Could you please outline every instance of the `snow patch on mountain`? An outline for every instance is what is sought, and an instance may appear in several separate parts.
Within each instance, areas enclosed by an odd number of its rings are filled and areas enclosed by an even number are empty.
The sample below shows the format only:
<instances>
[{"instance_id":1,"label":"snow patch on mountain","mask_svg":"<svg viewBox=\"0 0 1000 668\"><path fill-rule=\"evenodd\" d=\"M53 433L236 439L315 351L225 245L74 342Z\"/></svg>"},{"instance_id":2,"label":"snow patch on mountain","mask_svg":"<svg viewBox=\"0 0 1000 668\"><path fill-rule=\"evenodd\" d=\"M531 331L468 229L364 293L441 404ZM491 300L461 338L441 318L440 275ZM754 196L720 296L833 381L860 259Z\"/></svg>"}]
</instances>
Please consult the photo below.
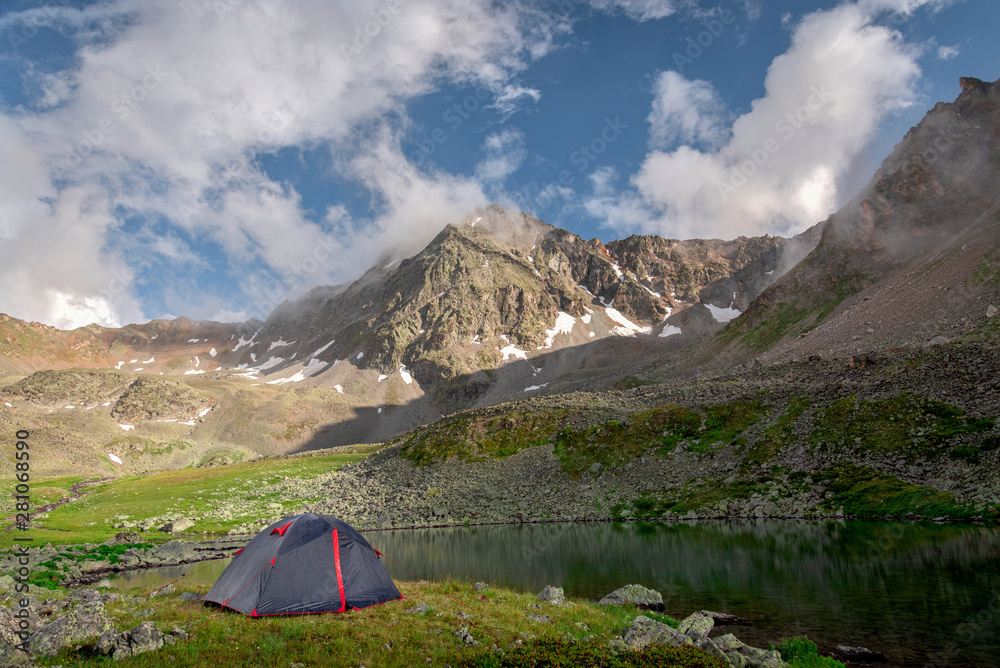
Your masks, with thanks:
<instances>
[{"instance_id":1,"label":"snow patch on mountain","mask_svg":"<svg viewBox=\"0 0 1000 668\"><path fill-rule=\"evenodd\" d=\"M726 323L741 315L741 311L733 308L731 304L729 308L722 308L706 303L705 305L711 313L713 317L717 322Z\"/></svg>"},{"instance_id":2,"label":"snow patch on mountain","mask_svg":"<svg viewBox=\"0 0 1000 668\"><path fill-rule=\"evenodd\" d=\"M315 351L310 357L316 357L327 349L335 343L335 338L325 345Z\"/></svg>"},{"instance_id":3,"label":"snow patch on mountain","mask_svg":"<svg viewBox=\"0 0 1000 668\"><path fill-rule=\"evenodd\" d=\"M267 384L283 384L295 382L299 382L311 376L316 374L329 365L330 363L311 358L305 368L300 370L291 376L284 378L268 381Z\"/></svg>"},{"instance_id":4,"label":"snow patch on mountain","mask_svg":"<svg viewBox=\"0 0 1000 668\"><path fill-rule=\"evenodd\" d=\"M613 333L620 336L635 336L639 333L647 334L651 332L652 327L642 327L628 320L625 316L615 309L610 307L606 307L605 311L608 317L619 324L611 329Z\"/></svg>"},{"instance_id":5,"label":"snow patch on mountain","mask_svg":"<svg viewBox=\"0 0 1000 668\"><path fill-rule=\"evenodd\" d=\"M554 342L555 337L559 334L571 334L576 321L576 318L565 312L559 311L557 317L554 327L546 330L546 336L544 344L538 347L539 350L544 349L551 348Z\"/></svg>"},{"instance_id":6,"label":"snow patch on mountain","mask_svg":"<svg viewBox=\"0 0 1000 668\"><path fill-rule=\"evenodd\" d=\"M504 361L507 361L511 357L516 357L522 359L527 360L527 356L525 351L519 349L512 344L510 344L500 350Z\"/></svg>"}]
</instances>

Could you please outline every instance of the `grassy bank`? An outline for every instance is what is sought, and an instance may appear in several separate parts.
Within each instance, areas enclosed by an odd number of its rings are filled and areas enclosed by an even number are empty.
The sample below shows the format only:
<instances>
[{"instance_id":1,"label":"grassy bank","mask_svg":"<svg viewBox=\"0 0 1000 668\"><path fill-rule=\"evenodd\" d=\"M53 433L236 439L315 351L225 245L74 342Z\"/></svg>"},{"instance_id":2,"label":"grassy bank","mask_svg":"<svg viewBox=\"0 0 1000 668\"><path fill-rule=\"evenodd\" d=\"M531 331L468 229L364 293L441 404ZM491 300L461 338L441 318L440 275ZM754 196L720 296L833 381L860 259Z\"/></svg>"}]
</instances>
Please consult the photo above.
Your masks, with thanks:
<instances>
[{"instance_id":1,"label":"grassy bank","mask_svg":"<svg viewBox=\"0 0 1000 668\"><path fill-rule=\"evenodd\" d=\"M297 484L364 459L367 449L359 448L357 454L330 454L268 459L253 462L217 467L163 471L144 476L132 476L98 484L88 489L82 497L34 518L29 535L35 545L92 543L101 542L130 527L118 526L124 523L153 525L169 519L198 518L186 534L222 533L247 522L257 523L261 518L297 512L306 499L294 493L282 495L280 490L286 488L293 492ZM80 478L33 479L31 501L35 508L69 496L71 486ZM14 532L2 532L0 536L0 550L13 545ZM13 515L12 499L4 499L3 516Z\"/></svg>"},{"instance_id":2,"label":"grassy bank","mask_svg":"<svg viewBox=\"0 0 1000 668\"><path fill-rule=\"evenodd\" d=\"M131 628L144 621L154 621L164 633L176 627L191 635L186 641L119 662L85 657L85 650L64 650L51 659L41 661L43 665L205 666L270 666L303 663L308 666L396 666L409 668L420 665L485 666L517 665L634 666L674 666L688 668L715 668L721 664L701 650L654 649L639 653L613 654L607 643L622 635L638 614L645 614L676 627L676 621L668 617L619 606L599 606L586 600L570 600L563 606L540 602L535 595L490 585L478 592L470 582L448 580L437 582L398 582L404 600L342 614L300 615L253 618L195 601L177 600L178 593L148 599L139 591L140 600L108 603L107 608L118 630ZM470 645L454 634L463 626L479 645ZM406 612L419 602L429 608L422 612ZM208 586L185 589L204 594ZM508 659L505 663L493 646L503 650Z\"/></svg>"}]
</instances>

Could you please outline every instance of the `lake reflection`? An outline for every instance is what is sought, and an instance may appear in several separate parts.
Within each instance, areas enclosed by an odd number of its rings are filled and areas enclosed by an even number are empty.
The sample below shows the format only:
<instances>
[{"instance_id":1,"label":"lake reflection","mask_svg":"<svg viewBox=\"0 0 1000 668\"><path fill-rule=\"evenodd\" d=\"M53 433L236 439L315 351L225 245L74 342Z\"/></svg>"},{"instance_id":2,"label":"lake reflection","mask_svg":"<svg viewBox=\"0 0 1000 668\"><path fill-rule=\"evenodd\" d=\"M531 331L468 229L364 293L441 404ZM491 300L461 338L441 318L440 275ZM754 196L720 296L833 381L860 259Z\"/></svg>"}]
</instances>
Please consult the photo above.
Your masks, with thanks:
<instances>
[{"instance_id":1,"label":"lake reflection","mask_svg":"<svg viewBox=\"0 0 1000 668\"><path fill-rule=\"evenodd\" d=\"M448 576L486 581L536 593L546 584L564 587L568 596L599 599L617 587L634 582L662 592L668 613L679 617L700 609L712 609L751 618L754 626L726 628L748 643L766 647L768 640L789 635L808 635L826 651L838 644L861 645L884 652L895 666L924 666L940 653L936 664L952 666L1000 666L1000 531L992 528L881 522L758 521L754 522L540 524L366 532L366 538L387 557L422 577L437 578ZM409 580L414 576L387 560L386 565L394 579ZM158 587L180 575L160 580Z\"/></svg>"}]
</instances>

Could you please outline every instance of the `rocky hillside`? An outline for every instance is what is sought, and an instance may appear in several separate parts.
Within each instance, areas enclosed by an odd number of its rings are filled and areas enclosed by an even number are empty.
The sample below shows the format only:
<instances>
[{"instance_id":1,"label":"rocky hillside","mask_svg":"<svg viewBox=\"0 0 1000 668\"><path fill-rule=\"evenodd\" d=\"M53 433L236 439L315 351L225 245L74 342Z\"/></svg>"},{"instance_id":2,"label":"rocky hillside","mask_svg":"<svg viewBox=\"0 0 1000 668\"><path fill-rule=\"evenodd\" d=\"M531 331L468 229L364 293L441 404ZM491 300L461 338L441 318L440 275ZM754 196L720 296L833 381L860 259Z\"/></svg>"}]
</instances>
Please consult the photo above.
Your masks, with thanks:
<instances>
[{"instance_id":1,"label":"rocky hillside","mask_svg":"<svg viewBox=\"0 0 1000 668\"><path fill-rule=\"evenodd\" d=\"M767 352L762 361L917 346L950 341L986 323L1000 303L1000 85L963 77L960 94L954 103L939 103L899 143L862 192L825 222L819 244L797 265L762 293L725 334L725 340L737 342L745 357Z\"/></svg>"},{"instance_id":2,"label":"rocky hillside","mask_svg":"<svg viewBox=\"0 0 1000 668\"><path fill-rule=\"evenodd\" d=\"M211 351L223 350L242 332L261 323L253 321L236 325L211 322L195 322L185 318L170 320L155 320L139 325L132 324L119 328L109 328L93 325L66 331L39 323L22 321L5 314L0 314L0 378L21 375L37 370L76 368L124 368L151 373L182 373L189 370L202 371L216 369L220 365L210 363L217 354Z\"/></svg>"}]
</instances>

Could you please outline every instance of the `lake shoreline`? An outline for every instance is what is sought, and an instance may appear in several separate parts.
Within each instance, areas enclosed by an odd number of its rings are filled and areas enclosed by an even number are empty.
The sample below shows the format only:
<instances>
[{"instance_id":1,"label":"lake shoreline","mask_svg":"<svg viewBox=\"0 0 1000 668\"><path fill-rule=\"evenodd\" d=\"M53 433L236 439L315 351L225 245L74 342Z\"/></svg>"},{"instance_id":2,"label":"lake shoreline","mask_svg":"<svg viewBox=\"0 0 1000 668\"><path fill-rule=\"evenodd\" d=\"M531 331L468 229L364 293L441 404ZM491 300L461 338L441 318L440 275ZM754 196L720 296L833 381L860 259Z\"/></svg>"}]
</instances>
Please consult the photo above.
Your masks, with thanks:
<instances>
[{"instance_id":1,"label":"lake shoreline","mask_svg":"<svg viewBox=\"0 0 1000 668\"><path fill-rule=\"evenodd\" d=\"M251 540L256 534L193 534L181 533L162 542L143 541L150 536L134 532L121 532L113 538L101 543L80 543L28 548L36 564L56 556L61 550L120 545L127 542L133 545L151 545L143 557L135 552L126 552L124 560L102 566L97 562L84 562L80 576L63 581L63 586L74 587L90 585L108 576L124 572L183 565L226 558L231 555L222 554L228 550L235 551ZM737 525L758 522L846 522L859 521L912 524L926 524L981 527L996 526L996 523L981 520L967 521L945 518L884 516L875 517L826 514L817 515L742 518L725 516L642 518L627 518L621 519L595 518L466 523L448 523L391 527L378 527L358 529L362 534L433 529L446 529L551 525L636 524L696 524L701 522ZM193 545L193 550L178 549L175 544ZM0 573L6 572L9 565L0 560ZM165 552L161 556L159 548L164 548Z\"/></svg>"}]
</instances>

